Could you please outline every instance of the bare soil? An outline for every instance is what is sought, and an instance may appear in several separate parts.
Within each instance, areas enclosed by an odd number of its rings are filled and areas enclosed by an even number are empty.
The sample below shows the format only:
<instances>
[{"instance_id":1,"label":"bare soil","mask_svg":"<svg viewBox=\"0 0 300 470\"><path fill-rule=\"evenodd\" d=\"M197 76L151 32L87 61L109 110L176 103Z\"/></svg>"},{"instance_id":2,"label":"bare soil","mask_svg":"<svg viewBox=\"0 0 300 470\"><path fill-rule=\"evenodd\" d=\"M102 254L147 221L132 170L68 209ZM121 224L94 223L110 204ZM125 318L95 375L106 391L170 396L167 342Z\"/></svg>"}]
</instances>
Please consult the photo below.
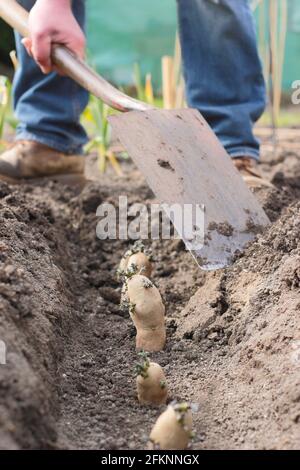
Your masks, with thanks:
<instances>
[{"instance_id":1,"label":"bare soil","mask_svg":"<svg viewBox=\"0 0 300 470\"><path fill-rule=\"evenodd\" d=\"M129 163L124 168L126 176L119 178L110 174L88 184L81 193L58 183L13 187L0 182L0 339L7 344L7 364L0 366L0 449L144 449L150 430L162 409L141 407L137 402L133 369L137 359L134 340L135 332L129 317L119 310L120 287L114 275L122 255L130 244L126 241L99 241L96 236L96 209L101 202L108 201L117 204L119 195L127 195L130 202L152 202L153 196L141 176ZM264 144L262 170L276 187L257 191L257 195L273 223L230 268L213 273L204 273L194 264L179 240L150 242L155 258L154 281L161 291L167 307L168 342L165 351L150 356L164 366L173 399L188 400L200 406L194 414L196 435L194 449L300 449L300 201L300 131L281 131L277 155L273 153L267 131L260 130Z\"/></svg>"}]
</instances>

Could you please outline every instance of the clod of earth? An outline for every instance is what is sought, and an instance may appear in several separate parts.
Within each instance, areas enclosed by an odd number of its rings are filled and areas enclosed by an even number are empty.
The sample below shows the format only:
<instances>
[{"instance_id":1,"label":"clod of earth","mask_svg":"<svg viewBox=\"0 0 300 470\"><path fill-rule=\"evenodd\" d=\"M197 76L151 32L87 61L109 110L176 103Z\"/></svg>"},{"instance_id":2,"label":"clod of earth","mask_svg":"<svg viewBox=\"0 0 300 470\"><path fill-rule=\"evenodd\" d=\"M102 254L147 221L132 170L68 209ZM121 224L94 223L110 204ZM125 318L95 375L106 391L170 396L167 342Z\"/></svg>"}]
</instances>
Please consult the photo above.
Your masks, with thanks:
<instances>
[{"instance_id":1,"label":"clod of earth","mask_svg":"<svg viewBox=\"0 0 300 470\"><path fill-rule=\"evenodd\" d=\"M234 229L228 222L219 223L219 224L215 222L211 222L208 226L208 231L216 231L221 235L222 235L226 237L230 237L233 235Z\"/></svg>"},{"instance_id":2,"label":"clod of earth","mask_svg":"<svg viewBox=\"0 0 300 470\"><path fill-rule=\"evenodd\" d=\"M265 228L255 223L251 217L249 217L246 222L246 228L245 233L250 233L259 234L263 232L264 229Z\"/></svg>"},{"instance_id":3,"label":"clod of earth","mask_svg":"<svg viewBox=\"0 0 300 470\"><path fill-rule=\"evenodd\" d=\"M149 352L160 351L164 348L166 340L165 315L165 308L159 291L149 279L142 275L135 275L127 280L127 292L129 304L134 306L130 314L137 331L136 342L136 348L139 350L144 350Z\"/></svg>"},{"instance_id":4,"label":"clod of earth","mask_svg":"<svg viewBox=\"0 0 300 470\"><path fill-rule=\"evenodd\" d=\"M192 415L189 403L171 403L165 411L160 415L153 428L150 435L150 443L149 445L150 449L173 450L183 450L187 449L193 436L193 430L192 432L193 424Z\"/></svg>"},{"instance_id":5,"label":"clod of earth","mask_svg":"<svg viewBox=\"0 0 300 470\"><path fill-rule=\"evenodd\" d=\"M137 374L136 382L137 388L137 393L139 402L144 405L161 405L166 403L168 395L168 389L165 375L163 370L159 364L150 361L146 353L140 353L141 358L142 362L136 366L135 371Z\"/></svg>"},{"instance_id":6,"label":"clod of earth","mask_svg":"<svg viewBox=\"0 0 300 470\"><path fill-rule=\"evenodd\" d=\"M175 171L173 167L171 166L170 162L162 159L158 159L158 162L159 166L167 170L169 170L173 172Z\"/></svg>"}]
</instances>

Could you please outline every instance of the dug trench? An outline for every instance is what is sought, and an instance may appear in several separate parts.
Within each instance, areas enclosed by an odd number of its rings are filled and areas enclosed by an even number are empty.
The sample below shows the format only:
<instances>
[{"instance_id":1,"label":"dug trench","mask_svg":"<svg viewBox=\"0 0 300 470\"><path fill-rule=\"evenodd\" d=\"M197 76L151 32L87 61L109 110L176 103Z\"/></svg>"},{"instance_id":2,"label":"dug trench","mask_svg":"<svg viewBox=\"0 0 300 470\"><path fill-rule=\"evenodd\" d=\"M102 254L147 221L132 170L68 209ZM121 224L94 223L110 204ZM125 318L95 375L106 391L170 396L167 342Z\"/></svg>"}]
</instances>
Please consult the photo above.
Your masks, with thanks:
<instances>
[{"instance_id":1,"label":"dug trench","mask_svg":"<svg viewBox=\"0 0 300 470\"><path fill-rule=\"evenodd\" d=\"M103 201L117 204L119 194L127 195L130 202L151 202L153 197L141 175L127 163L123 179L108 175L88 184L80 194L73 189L56 183L15 187L0 183L0 339L6 343L6 365L0 365L0 448L5 449L144 449L154 421L163 409L143 407L137 402L133 369L137 359L134 337L135 331L128 314L119 310L121 288L114 273L130 242L122 240L100 241L96 236L96 209ZM165 300L168 341L165 350L150 356L164 368L170 389L170 399L187 400L198 405L198 411L194 411L195 449L297 449L300 443L300 333L299 329L300 293L300 163L298 150L284 148L275 159L266 147L262 168L274 185L274 189L257 190L256 194L272 221L272 225L254 241L230 268L207 274L200 271L178 240L150 242L154 257L154 280Z\"/></svg>"}]
</instances>

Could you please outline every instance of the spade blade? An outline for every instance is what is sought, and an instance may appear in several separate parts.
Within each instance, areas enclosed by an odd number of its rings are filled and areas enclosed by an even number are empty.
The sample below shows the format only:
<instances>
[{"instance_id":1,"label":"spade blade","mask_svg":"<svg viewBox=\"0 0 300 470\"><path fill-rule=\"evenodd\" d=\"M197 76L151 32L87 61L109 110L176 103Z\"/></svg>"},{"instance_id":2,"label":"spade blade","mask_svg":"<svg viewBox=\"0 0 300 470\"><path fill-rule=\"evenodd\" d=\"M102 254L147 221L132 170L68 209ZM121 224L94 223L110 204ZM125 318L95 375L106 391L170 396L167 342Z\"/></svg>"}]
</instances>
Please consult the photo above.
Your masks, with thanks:
<instances>
[{"instance_id":1,"label":"spade blade","mask_svg":"<svg viewBox=\"0 0 300 470\"><path fill-rule=\"evenodd\" d=\"M150 187L167 212L184 243L202 269L209 270L221 268L231 264L237 252L242 250L249 241L253 240L259 231L269 224L269 220L253 194L248 188L225 150L207 123L198 111L192 109L176 110L153 110L146 111L134 111L121 115L114 115L109 118L114 131L126 150L146 179ZM181 209L182 214L188 214L185 220L177 216ZM189 211L192 206L192 223L190 223ZM178 209L171 211L172 206Z\"/></svg>"}]
</instances>

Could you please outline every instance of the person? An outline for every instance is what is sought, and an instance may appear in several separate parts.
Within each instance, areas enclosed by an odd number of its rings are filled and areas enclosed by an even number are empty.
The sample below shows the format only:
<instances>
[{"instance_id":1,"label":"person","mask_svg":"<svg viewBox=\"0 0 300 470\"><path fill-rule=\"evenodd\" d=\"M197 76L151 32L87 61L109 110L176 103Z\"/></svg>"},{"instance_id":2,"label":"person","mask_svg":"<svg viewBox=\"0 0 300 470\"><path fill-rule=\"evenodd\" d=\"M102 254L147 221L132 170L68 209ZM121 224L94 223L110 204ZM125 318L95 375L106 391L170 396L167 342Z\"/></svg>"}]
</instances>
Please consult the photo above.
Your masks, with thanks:
<instances>
[{"instance_id":1,"label":"person","mask_svg":"<svg viewBox=\"0 0 300 470\"><path fill-rule=\"evenodd\" d=\"M13 84L14 108L19 122L16 132L14 145L0 156L0 177L15 180L29 178L58 176L83 177L84 165L83 148L88 138L80 122L80 116L88 102L88 93L72 80L57 73L51 61L51 45L57 43L64 44L80 57L84 58L85 42L84 26L85 22L85 0L18 0L29 12L30 37L22 39L16 32L16 46L19 65ZM253 15L248 0L177 0L178 16L188 105L199 110L207 120L245 178L256 185L264 184L256 168L259 157L259 143L253 132L253 127L264 111L266 100L265 85L257 45Z\"/></svg>"}]
</instances>

